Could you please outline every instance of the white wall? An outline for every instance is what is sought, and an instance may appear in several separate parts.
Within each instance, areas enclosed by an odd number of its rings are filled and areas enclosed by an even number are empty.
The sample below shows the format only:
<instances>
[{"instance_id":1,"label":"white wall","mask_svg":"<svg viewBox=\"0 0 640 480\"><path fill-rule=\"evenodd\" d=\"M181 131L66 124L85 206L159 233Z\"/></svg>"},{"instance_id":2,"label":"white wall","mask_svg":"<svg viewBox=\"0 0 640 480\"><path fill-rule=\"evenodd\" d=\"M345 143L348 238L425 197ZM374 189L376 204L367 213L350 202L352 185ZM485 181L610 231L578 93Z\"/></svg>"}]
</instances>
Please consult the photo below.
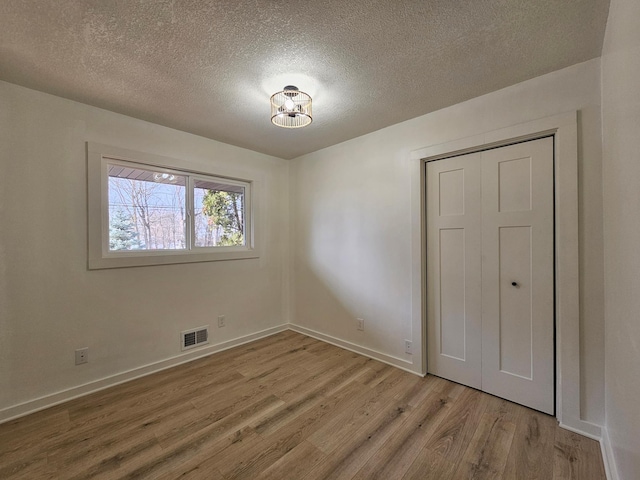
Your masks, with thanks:
<instances>
[{"instance_id":1,"label":"white wall","mask_svg":"<svg viewBox=\"0 0 640 480\"><path fill-rule=\"evenodd\" d=\"M620 479L628 480L640 478L640 296L638 292L640 284L640 43L638 24L640 17L640 3L636 0L612 0L609 14L602 60L603 156L605 284L606 366L605 384L606 400L606 426Z\"/></svg>"},{"instance_id":2,"label":"white wall","mask_svg":"<svg viewBox=\"0 0 640 480\"><path fill-rule=\"evenodd\" d=\"M453 106L296 159L291 166L292 291L291 322L306 328L405 361L413 361L412 356L404 353L404 338L420 343L412 331L411 306L411 223L410 208L412 199L409 156L411 151L565 112L579 110L579 139L581 335L581 377L582 419L601 425L603 418L603 267L601 173L600 63L597 59L559 71ZM356 331L355 317L365 317L365 332ZM416 358L412 368L419 372L421 362Z\"/></svg>"},{"instance_id":3,"label":"white wall","mask_svg":"<svg viewBox=\"0 0 640 480\"><path fill-rule=\"evenodd\" d=\"M287 322L288 296L288 162L6 83L0 81L0 420L22 411L15 405L180 355L179 331L209 324L213 344L249 335ZM261 259L87 271L86 141L91 141L186 160L197 170L216 172L216 166L233 168L261 181L259 230L265 247ZM74 349L89 346L89 365L74 366ZM226 314L227 327L217 330L216 316Z\"/></svg>"}]
</instances>

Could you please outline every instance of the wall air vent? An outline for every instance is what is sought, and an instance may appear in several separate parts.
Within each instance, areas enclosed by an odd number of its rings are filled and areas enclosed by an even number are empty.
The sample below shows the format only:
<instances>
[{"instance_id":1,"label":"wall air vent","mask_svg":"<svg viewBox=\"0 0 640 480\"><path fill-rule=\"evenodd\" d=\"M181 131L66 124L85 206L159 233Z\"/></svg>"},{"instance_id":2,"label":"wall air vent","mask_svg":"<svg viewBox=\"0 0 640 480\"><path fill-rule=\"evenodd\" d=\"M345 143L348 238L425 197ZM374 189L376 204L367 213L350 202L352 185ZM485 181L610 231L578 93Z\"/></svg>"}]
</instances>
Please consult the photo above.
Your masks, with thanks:
<instances>
[{"instance_id":1,"label":"wall air vent","mask_svg":"<svg viewBox=\"0 0 640 480\"><path fill-rule=\"evenodd\" d=\"M187 350L208 343L208 326L201 327L181 332L181 350Z\"/></svg>"}]
</instances>

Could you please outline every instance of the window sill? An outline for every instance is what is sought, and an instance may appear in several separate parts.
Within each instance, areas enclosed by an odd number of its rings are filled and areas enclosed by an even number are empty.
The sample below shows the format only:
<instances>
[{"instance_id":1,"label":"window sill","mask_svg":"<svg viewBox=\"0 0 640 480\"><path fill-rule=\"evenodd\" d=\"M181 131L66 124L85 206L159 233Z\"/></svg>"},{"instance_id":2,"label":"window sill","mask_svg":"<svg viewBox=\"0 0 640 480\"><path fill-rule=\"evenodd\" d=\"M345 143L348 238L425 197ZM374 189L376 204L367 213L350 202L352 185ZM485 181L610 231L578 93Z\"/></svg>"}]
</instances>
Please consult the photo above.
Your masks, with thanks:
<instances>
[{"instance_id":1,"label":"window sill","mask_svg":"<svg viewBox=\"0 0 640 480\"><path fill-rule=\"evenodd\" d=\"M211 252L201 253L194 253L189 251L168 253L165 251L155 253L153 252L148 252L143 255L129 255L128 253L112 254L105 256L89 258L88 270L93 270L145 266L179 264L235 260L252 259L259 258L259 253L255 250L243 250L241 251Z\"/></svg>"}]
</instances>

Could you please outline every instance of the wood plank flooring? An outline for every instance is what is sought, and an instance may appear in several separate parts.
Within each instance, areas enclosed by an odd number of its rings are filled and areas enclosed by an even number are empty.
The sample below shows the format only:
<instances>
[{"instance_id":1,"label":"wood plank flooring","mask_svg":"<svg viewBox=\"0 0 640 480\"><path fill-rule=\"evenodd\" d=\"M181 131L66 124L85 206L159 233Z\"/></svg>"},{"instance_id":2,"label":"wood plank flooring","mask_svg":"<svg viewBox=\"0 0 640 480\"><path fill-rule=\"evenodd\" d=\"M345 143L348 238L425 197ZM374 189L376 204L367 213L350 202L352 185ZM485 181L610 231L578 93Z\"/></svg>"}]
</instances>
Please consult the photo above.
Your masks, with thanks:
<instances>
[{"instance_id":1,"label":"wood plank flooring","mask_svg":"<svg viewBox=\"0 0 640 480\"><path fill-rule=\"evenodd\" d=\"M430 479L605 480L599 443L559 428L552 417L436 377L423 378L302 335L289 331L139 379L0 425L0 479L197 479L218 480L241 479L305 480L324 479Z\"/></svg>"}]
</instances>

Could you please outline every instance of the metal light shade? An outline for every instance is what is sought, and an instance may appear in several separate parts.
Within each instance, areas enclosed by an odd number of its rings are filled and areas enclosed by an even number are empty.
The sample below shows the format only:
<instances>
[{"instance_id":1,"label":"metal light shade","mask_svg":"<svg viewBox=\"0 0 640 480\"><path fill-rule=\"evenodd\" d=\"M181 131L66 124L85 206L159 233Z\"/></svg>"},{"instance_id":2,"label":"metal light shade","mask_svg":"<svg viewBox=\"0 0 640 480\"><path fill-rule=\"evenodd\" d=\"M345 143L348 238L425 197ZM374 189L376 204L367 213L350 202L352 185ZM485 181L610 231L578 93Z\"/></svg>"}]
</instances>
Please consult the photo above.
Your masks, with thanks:
<instances>
[{"instance_id":1,"label":"metal light shade","mask_svg":"<svg viewBox=\"0 0 640 480\"><path fill-rule=\"evenodd\" d=\"M312 98L307 94L298 90L296 86L286 86L282 91L278 92L271 96L271 121L274 125L285 128L300 128L309 125L312 121Z\"/></svg>"}]
</instances>

